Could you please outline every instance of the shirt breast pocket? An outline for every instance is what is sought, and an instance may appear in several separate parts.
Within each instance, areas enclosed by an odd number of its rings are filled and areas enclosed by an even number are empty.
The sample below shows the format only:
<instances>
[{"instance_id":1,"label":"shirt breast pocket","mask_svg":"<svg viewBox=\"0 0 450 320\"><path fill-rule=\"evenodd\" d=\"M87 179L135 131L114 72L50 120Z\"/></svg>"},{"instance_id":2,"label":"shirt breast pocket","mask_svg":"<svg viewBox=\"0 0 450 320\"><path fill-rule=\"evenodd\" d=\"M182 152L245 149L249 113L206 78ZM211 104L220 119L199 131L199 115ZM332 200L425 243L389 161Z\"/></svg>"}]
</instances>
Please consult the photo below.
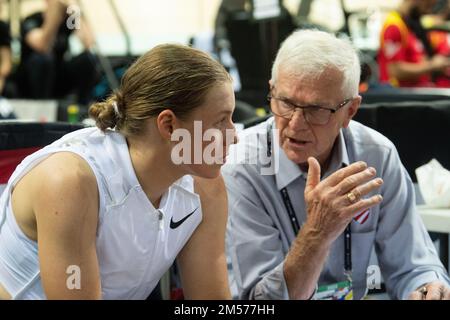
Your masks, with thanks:
<instances>
[{"instance_id":1,"label":"shirt breast pocket","mask_svg":"<svg viewBox=\"0 0 450 320\"><path fill-rule=\"evenodd\" d=\"M359 299L363 298L366 292L367 286L367 270L369 266L371 256L373 251L375 238L376 230L372 230L364 232L352 232L352 259L353 279L354 295L355 299Z\"/></svg>"}]
</instances>

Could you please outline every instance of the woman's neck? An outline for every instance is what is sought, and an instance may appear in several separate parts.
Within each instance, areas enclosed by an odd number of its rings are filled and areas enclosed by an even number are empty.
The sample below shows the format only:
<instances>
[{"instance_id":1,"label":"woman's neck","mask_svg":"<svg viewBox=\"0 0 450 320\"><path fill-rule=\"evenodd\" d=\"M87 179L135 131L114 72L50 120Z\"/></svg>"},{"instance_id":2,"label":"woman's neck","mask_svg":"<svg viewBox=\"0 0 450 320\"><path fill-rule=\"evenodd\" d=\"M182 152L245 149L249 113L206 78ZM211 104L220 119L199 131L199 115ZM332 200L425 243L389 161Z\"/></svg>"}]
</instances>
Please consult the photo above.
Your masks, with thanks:
<instances>
[{"instance_id":1,"label":"woman's neck","mask_svg":"<svg viewBox=\"0 0 450 320\"><path fill-rule=\"evenodd\" d=\"M179 168L173 164L170 158L170 152L161 146L155 145L137 140L133 140L127 139L131 161L138 180L143 190L155 208L159 207L160 201L163 195L172 184L184 175Z\"/></svg>"}]
</instances>

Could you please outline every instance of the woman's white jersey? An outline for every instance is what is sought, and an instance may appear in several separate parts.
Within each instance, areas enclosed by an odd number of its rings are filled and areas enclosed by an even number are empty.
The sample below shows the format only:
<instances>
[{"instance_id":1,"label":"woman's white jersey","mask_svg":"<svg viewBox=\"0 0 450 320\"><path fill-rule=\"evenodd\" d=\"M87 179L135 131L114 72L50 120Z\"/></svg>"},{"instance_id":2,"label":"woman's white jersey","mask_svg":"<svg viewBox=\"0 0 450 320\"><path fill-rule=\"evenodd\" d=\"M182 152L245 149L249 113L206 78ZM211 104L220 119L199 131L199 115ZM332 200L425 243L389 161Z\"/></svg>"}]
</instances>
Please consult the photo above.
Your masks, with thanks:
<instances>
[{"instance_id":1,"label":"woman's white jersey","mask_svg":"<svg viewBox=\"0 0 450 320\"><path fill-rule=\"evenodd\" d=\"M12 211L10 196L12 189L19 180L37 164L55 152L72 152L83 158L94 172L97 182L99 194L99 209L96 245L101 280L102 298L107 299L146 299L162 276L169 268L178 254L202 220L202 213L199 196L194 191L192 176L185 176L172 185L162 197L159 208L155 209L140 186L132 166L127 143L123 135L111 130L104 133L96 128L86 128L68 134L51 144L24 159L11 176L5 189L0 198L0 282L14 299L46 299L41 282L37 243L27 238L18 225ZM75 291L77 287L75 276L83 276L83 270L75 266L67 266L67 285Z\"/></svg>"}]
</instances>

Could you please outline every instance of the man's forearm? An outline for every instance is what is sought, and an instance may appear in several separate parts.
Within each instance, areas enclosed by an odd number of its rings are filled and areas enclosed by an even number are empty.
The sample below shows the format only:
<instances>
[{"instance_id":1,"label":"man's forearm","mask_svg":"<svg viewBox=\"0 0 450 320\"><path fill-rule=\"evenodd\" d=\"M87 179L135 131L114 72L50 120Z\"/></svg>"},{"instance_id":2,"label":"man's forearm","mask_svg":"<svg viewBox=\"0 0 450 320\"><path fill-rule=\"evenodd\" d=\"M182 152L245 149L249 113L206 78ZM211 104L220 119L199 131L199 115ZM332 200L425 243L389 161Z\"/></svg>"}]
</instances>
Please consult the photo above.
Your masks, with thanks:
<instances>
[{"instance_id":1,"label":"man's forearm","mask_svg":"<svg viewBox=\"0 0 450 320\"><path fill-rule=\"evenodd\" d=\"M307 227L305 225L293 243L285 261L284 270L285 277L290 299L306 299L310 298L314 291L324 264L329 252L329 244L319 237L319 233L315 230Z\"/></svg>"}]
</instances>

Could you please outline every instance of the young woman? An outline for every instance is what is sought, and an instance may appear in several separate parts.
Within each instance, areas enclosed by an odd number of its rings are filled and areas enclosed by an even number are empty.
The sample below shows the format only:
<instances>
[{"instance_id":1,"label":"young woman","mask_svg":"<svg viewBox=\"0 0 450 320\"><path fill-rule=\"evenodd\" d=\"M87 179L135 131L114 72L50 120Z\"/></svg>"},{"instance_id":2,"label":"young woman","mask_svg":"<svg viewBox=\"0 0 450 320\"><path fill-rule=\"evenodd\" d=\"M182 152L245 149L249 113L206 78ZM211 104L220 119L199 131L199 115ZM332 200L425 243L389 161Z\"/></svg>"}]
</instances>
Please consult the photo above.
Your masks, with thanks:
<instances>
[{"instance_id":1,"label":"young woman","mask_svg":"<svg viewBox=\"0 0 450 320\"><path fill-rule=\"evenodd\" d=\"M198 150L197 135L211 129L220 133L232 132L234 141L235 133L231 117L235 103L231 79L223 67L203 52L187 47L176 45L161 45L146 53L131 66L124 76L120 89L105 102L92 105L89 112L99 128L87 128L73 132L28 157L17 167L0 199L0 299L145 299L177 257L185 297L189 299L229 299L224 242L227 213L226 191L220 173L221 162L209 164L193 160L209 145L204 141ZM170 137L178 132L190 133L189 150L182 149L183 162L172 158L178 154L173 152L179 142ZM224 139L216 153L226 155L230 143ZM197 129L199 122L202 128L200 133Z\"/></svg>"}]
</instances>

